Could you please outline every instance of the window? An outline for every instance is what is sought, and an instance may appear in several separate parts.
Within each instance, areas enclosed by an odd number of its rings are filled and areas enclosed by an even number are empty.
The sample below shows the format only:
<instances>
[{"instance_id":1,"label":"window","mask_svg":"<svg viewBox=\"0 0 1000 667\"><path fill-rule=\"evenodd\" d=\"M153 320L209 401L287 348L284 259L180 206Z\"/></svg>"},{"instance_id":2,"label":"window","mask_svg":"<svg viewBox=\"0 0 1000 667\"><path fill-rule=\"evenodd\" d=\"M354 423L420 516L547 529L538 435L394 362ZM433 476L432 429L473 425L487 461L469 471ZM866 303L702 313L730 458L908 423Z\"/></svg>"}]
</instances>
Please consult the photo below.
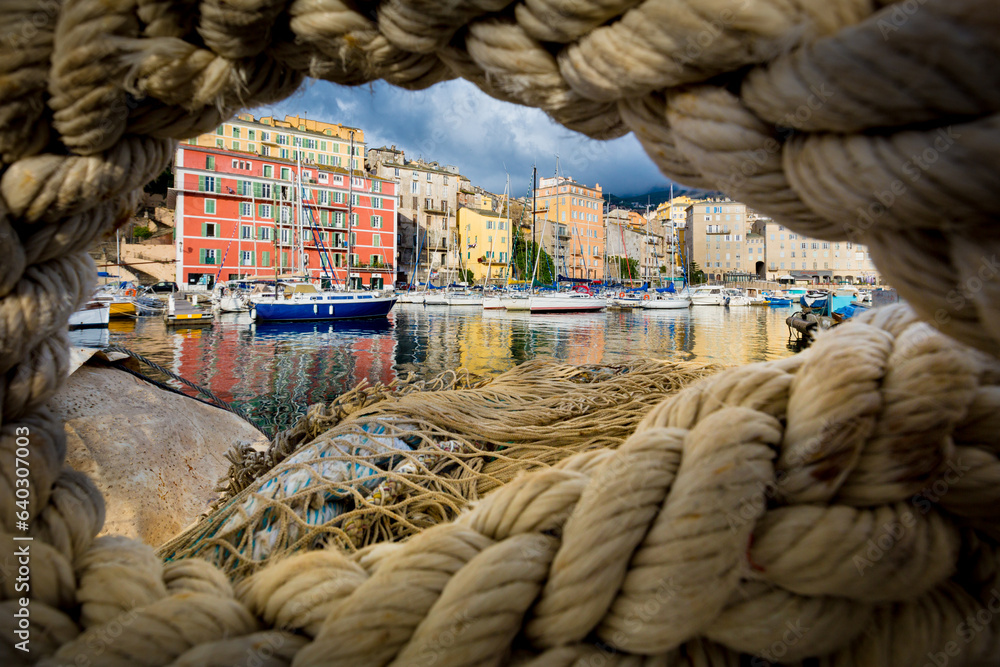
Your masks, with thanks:
<instances>
[{"instance_id":1,"label":"window","mask_svg":"<svg viewBox=\"0 0 1000 667\"><path fill-rule=\"evenodd\" d=\"M218 225L214 223L207 222L202 224L203 237L209 238L213 238L218 237Z\"/></svg>"},{"instance_id":2,"label":"window","mask_svg":"<svg viewBox=\"0 0 1000 667\"><path fill-rule=\"evenodd\" d=\"M216 199L204 199L204 210L205 214L216 214Z\"/></svg>"},{"instance_id":3,"label":"window","mask_svg":"<svg viewBox=\"0 0 1000 667\"><path fill-rule=\"evenodd\" d=\"M285 167L281 167L280 172L280 178L283 180L291 180L291 173L289 168Z\"/></svg>"},{"instance_id":4,"label":"window","mask_svg":"<svg viewBox=\"0 0 1000 667\"><path fill-rule=\"evenodd\" d=\"M334 227L344 227L344 213L340 211L336 211L333 215Z\"/></svg>"},{"instance_id":5,"label":"window","mask_svg":"<svg viewBox=\"0 0 1000 667\"><path fill-rule=\"evenodd\" d=\"M218 251L215 249L201 249L200 251L201 257L201 264L217 264Z\"/></svg>"},{"instance_id":6,"label":"window","mask_svg":"<svg viewBox=\"0 0 1000 667\"><path fill-rule=\"evenodd\" d=\"M234 140L234 141L231 142L231 146L232 150L240 150L240 142Z\"/></svg>"},{"instance_id":7,"label":"window","mask_svg":"<svg viewBox=\"0 0 1000 667\"><path fill-rule=\"evenodd\" d=\"M260 240L265 241L269 241L271 238L271 227L259 227L259 234Z\"/></svg>"},{"instance_id":8,"label":"window","mask_svg":"<svg viewBox=\"0 0 1000 667\"><path fill-rule=\"evenodd\" d=\"M241 251L240 266L253 266L254 262L253 251Z\"/></svg>"},{"instance_id":9,"label":"window","mask_svg":"<svg viewBox=\"0 0 1000 667\"><path fill-rule=\"evenodd\" d=\"M290 235L290 230L286 228L282 228L280 231L280 241L283 245L289 243Z\"/></svg>"},{"instance_id":10,"label":"window","mask_svg":"<svg viewBox=\"0 0 1000 667\"><path fill-rule=\"evenodd\" d=\"M381 243L380 242L380 235L376 234L374 234L372 238L372 246L375 247L380 247Z\"/></svg>"},{"instance_id":11,"label":"window","mask_svg":"<svg viewBox=\"0 0 1000 667\"><path fill-rule=\"evenodd\" d=\"M372 217L372 227L378 229L383 228L383 221L382 216L376 215Z\"/></svg>"},{"instance_id":12,"label":"window","mask_svg":"<svg viewBox=\"0 0 1000 667\"><path fill-rule=\"evenodd\" d=\"M269 141L270 137L270 136L269 132L265 131L261 131L260 136L260 140L263 141Z\"/></svg>"},{"instance_id":13,"label":"window","mask_svg":"<svg viewBox=\"0 0 1000 667\"><path fill-rule=\"evenodd\" d=\"M264 165L263 170L263 176L269 178L273 177L273 166L269 165Z\"/></svg>"},{"instance_id":14,"label":"window","mask_svg":"<svg viewBox=\"0 0 1000 667\"><path fill-rule=\"evenodd\" d=\"M215 162L215 156L206 156L206 170L215 170L216 167Z\"/></svg>"},{"instance_id":15,"label":"window","mask_svg":"<svg viewBox=\"0 0 1000 667\"><path fill-rule=\"evenodd\" d=\"M357 244L357 237L356 232L350 232L350 242L352 246L356 246Z\"/></svg>"},{"instance_id":16,"label":"window","mask_svg":"<svg viewBox=\"0 0 1000 667\"><path fill-rule=\"evenodd\" d=\"M266 219L272 219L273 216L272 207L270 204L258 204L258 217Z\"/></svg>"},{"instance_id":17,"label":"window","mask_svg":"<svg viewBox=\"0 0 1000 667\"><path fill-rule=\"evenodd\" d=\"M224 148L224 140L222 139L217 139L216 142L216 147L221 149Z\"/></svg>"},{"instance_id":18,"label":"window","mask_svg":"<svg viewBox=\"0 0 1000 667\"><path fill-rule=\"evenodd\" d=\"M351 202L352 206L359 206L360 204L360 196L357 194L352 194L351 197Z\"/></svg>"},{"instance_id":19,"label":"window","mask_svg":"<svg viewBox=\"0 0 1000 667\"><path fill-rule=\"evenodd\" d=\"M354 212L351 216L351 226L357 226L359 222L359 214L355 213Z\"/></svg>"},{"instance_id":20,"label":"window","mask_svg":"<svg viewBox=\"0 0 1000 667\"><path fill-rule=\"evenodd\" d=\"M219 126L216 131L217 135L224 135L224 128L223 126Z\"/></svg>"},{"instance_id":21,"label":"window","mask_svg":"<svg viewBox=\"0 0 1000 667\"><path fill-rule=\"evenodd\" d=\"M252 217L252 207L251 203L247 202L240 202L240 217Z\"/></svg>"},{"instance_id":22,"label":"window","mask_svg":"<svg viewBox=\"0 0 1000 667\"><path fill-rule=\"evenodd\" d=\"M221 180L213 176L198 176L199 181L198 190L204 192L221 192Z\"/></svg>"},{"instance_id":23,"label":"window","mask_svg":"<svg viewBox=\"0 0 1000 667\"><path fill-rule=\"evenodd\" d=\"M242 225L241 228L241 239L252 239L253 237L252 227L248 225Z\"/></svg>"},{"instance_id":24,"label":"window","mask_svg":"<svg viewBox=\"0 0 1000 667\"><path fill-rule=\"evenodd\" d=\"M372 200L372 207L375 208L382 208L382 199L379 197L372 197L371 202Z\"/></svg>"},{"instance_id":25,"label":"window","mask_svg":"<svg viewBox=\"0 0 1000 667\"><path fill-rule=\"evenodd\" d=\"M381 185L382 185L380 181L373 181L372 184L372 191L375 192L381 192L382 190Z\"/></svg>"}]
</instances>

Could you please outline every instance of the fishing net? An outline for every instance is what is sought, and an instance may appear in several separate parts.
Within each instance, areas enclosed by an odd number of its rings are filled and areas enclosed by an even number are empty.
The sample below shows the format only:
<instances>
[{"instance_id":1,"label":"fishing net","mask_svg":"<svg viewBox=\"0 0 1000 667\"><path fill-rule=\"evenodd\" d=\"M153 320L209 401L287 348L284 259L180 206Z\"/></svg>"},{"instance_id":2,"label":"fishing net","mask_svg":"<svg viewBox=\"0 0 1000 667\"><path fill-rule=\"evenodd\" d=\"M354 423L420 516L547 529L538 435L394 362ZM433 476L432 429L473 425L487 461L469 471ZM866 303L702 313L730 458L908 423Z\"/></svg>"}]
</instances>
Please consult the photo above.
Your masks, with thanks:
<instances>
[{"instance_id":1,"label":"fishing net","mask_svg":"<svg viewBox=\"0 0 1000 667\"><path fill-rule=\"evenodd\" d=\"M404 540L429 526L451 520L470 503L530 469L552 466L574 453L620 446L654 405L692 381L717 371L717 366L684 362L641 361L621 366L572 366L536 359L491 379L478 379L464 371L450 371L428 381L416 382L410 377L388 385L361 385L328 404L315 405L294 427L277 437L268 452L231 451L232 467L213 511L159 550L166 560L203 557L239 578L252 573L266 561L291 552L331 545L352 551L379 542Z\"/></svg>"}]
</instances>

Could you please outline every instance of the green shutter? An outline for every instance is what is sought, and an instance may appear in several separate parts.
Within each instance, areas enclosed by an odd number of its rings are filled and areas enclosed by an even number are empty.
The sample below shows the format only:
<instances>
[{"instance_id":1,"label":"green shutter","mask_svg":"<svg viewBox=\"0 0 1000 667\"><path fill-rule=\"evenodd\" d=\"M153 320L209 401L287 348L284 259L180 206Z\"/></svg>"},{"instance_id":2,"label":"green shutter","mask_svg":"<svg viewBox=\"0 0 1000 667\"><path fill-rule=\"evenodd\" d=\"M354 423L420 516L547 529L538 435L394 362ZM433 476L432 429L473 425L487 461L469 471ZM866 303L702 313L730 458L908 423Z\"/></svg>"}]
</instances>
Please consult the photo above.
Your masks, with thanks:
<instances>
[{"instance_id":1,"label":"green shutter","mask_svg":"<svg viewBox=\"0 0 1000 667\"><path fill-rule=\"evenodd\" d=\"M262 267L270 267L270 255L269 251L262 251Z\"/></svg>"},{"instance_id":2,"label":"green shutter","mask_svg":"<svg viewBox=\"0 0 1000 667\"><path fill-rule=\"evenodd\" d=\"M215 192L217 193L221 193L221 178L216 177L215 182Z\"/></svg>"},{"instance_id":3,"label":"green shutter","mask_svg":"<svg viewBox=\"0 0 1000 667\"><path fill-rule=\"evenodd\" d=\"M254 196L258 198L262 197L262 184L258 182L254 182L253 186L253 190Z\"/></svg>"},{"instance_id":4,"label":"green shutter","mask_svg":"<svg viewBox=\"0 0 1000 667\"><path fill-rule=\"evenodd\" d=\"M207 237L207 223L203 222L202 225L202 237Z\"/></svg>"},{"instance_id":5,"label":"green shutter","mask_svg":"<svg viewBox=\"0 0 1000 667\"><path fill-rule=\"evenodd\" d=\"M262 218L264 217L264 213L263 204L258 204L257 207L258 208L257 213L258 217Z\"/></svg>"},{"instance_id":6,"label":"green shutter","mask_svg":"<svg viewBox=\"0 0 1000 667\"><path fill-rule=\"evenodd\" d=\"M200 175L199 177L198 175L198 190L201 191L205 191L205 177Z\"/></svg>"},{"instance_id":7,"label":"green shutter","mask_svg":"<svg viewBox=\"0 0 1000 667\"><path fill-rule=\"evenodd\" d=\"M205 258L206 250L204 249L200 249L199 252L199 264L205 264Z\"/></svg>"}]
</instances>

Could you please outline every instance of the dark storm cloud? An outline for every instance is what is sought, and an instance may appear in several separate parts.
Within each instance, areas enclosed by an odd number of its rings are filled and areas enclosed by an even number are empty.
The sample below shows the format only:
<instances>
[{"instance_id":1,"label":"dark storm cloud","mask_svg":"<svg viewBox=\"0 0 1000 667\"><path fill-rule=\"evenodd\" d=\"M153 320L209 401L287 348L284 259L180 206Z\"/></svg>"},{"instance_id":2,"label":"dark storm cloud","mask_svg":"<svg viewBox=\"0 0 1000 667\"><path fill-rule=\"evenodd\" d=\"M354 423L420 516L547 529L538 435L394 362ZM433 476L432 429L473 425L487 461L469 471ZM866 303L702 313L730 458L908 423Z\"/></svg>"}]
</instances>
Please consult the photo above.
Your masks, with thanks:
<instances>
[{"instance_id":1,"label":"dark storm cloud","mask_svg":"<svg viewBox=\"0 0 1000 667\"><path fill-rule=\"evenodd\" d=\"M343 123L363 129L368 147L393 145L406 151L408 159L422 158L456 166L475 184L494 192L503 192L507 167L514 197L524 195L529 191L532 163L537 163L539 178L555 174L556 153L560 158L560 173L588 185L600 183L604 191L625 196L665 188L668 184L631 135L609 142L591 140L561 127L540 111L492 99L467 82L461 80L442 83L423 91L407 91L379 82L367 87L347 88L320 81L307 86L290 99L254 113L301 114L322 121Z\"/></svg>"}]
</instances>

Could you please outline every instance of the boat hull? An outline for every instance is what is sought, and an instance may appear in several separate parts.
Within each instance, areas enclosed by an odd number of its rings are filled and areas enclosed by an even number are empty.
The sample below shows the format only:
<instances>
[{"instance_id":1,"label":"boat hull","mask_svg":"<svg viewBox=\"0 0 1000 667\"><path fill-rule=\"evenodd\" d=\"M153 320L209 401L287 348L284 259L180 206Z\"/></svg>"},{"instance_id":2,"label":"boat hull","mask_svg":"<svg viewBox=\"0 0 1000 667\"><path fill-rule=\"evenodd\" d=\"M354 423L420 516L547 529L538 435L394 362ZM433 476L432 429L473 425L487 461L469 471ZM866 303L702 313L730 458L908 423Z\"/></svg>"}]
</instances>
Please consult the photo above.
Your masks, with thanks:
<instances>
[{"instance_id":1,"label":"boat hull","mask_svg":"<svg viewBox=\"0 0 1000 667\"><path fill-rule=\"evenodd\" d=\"M495 297L487 296L483 298L482 305L484 310L499 310L504 309L502 301L500 297Z\"/></svg>"},{"instance_id":2,"label":"boat hull","mask_svg":"<svg viewBox=\"0 0 1000 667\"><path fill-rule=\"evenodd\" d=\"M109 325L109 311L108 304L103 304L92 302L81 309L71 314L69 320L69 328L74 329L97 328L107 328Z\"/></svg>"},{"instance_id":3,"label":"boat hull","mask_svg":"<svg viewBox=\"0 0 1000 667\"><path fill-rule=\"evenodd\" d=\"M684 299L662 299L660 300L653 300L643 301L641 308L649 310L670 310L687 309L691 303Z\"/></svg>"},{"instance_id":4,"label":"boat hull","mask_svg":"<svg viewBox=\"0 0 1000 667\"><path fill-rule=\"evenodd\" d=\"M530 311L530 298L526 297L505 297L500 299L502 307L509 311Z\"/></svg>"},{"instance_id":5,"label":"boat hull","mask_svg":"<svg viewBox=\"0 0 1000 667\"><path fill-rule=\"evenodd\" d=\"M251 310L254 319L260 321L311 321L374 318L387 316L396 302L396 298L344 299L331 298L315 301L261 301L252 305Z\"/></svg>"},{"instance_id":6,"label":"boat hull","mask_svg":"<svg viewBox=\"0 0 1000 667\"><path fill-rule=\"evenodd\" d=\"M130 301L112 301L110 304L109 316L112 318L129 317L133 318L137 316L137 312L136 305Z\"/></svg>"},{"instance_id":7,"label":"boat hull","mask_svg":"<svg viewBox=\"0 0 1000 667\"><path fill-rule=\"evenodd\" d=\"M531 296L529 300L529 308L532 313L581 312L595 312L600 311L607 307L607 303L605 299L567 297L547 297Z\"/></svg>"}]
</instances>

